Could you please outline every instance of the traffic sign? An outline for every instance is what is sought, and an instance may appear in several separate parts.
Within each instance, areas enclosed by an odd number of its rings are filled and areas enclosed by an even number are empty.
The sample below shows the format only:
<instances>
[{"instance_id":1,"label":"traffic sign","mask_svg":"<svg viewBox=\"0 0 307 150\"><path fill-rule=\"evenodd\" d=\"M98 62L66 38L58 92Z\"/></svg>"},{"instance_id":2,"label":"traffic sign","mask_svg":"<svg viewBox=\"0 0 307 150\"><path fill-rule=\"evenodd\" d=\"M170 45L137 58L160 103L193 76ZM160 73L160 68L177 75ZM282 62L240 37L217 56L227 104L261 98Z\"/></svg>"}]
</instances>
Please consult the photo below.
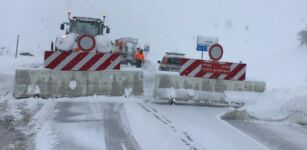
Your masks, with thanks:
<instances>
[{"instance_id":1,"label":"traffic sign","mask_svg":"<svg viewBox=\"0 0 307 150\"><path fill-rule=\"evenodd\" d=\"M209 50L209 56L213 61L217 61L221 59L223 55L223 47L219 44L215 44L211 46Z\"/></svg>"},{"instance_id":2,"label":"traffic sign","mask_svg":"<svg viewBox=\"0 0 307 150\"><path fill-rule=\"evenodd\" d=\"M197 45L196 50L199 51L208 51L208 48L212 45L218 42L218 38L213 37L209 37L197 36Z\"/></svg>"},{"instance_id":3,"label":"traffic sign","mask_svg":"<svg viewBox=\"0 0 307 150\"><path fill-rule=\"evenodd\" d=\"M197 51L209 51L207 49L209 48L205 45L197 45Z\"/></svg>"}]
</instances>

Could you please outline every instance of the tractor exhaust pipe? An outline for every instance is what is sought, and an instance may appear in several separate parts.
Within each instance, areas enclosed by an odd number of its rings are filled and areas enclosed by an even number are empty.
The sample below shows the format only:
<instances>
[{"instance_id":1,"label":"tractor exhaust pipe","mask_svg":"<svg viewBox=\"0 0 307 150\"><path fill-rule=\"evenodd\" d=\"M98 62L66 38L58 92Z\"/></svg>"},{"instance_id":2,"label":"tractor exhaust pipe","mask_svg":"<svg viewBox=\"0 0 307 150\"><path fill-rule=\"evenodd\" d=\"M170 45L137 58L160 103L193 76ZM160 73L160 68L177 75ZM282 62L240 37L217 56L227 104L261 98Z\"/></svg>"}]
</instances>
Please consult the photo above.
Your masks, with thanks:
<instances>
[{"instance_id":1,"label":"tractor exhaust pipe","mask_svg":"<svg viewBox=\"0 0 307 150\"><path fill-rule=\"evenodd\" d=\"M71 15L71 11L68 11L68 18L70 21Z\"/></svg>"},{"instance_id":2,"label":"tractor exhaust pipe","mask_svg":"<svg viewBox=\"0 0 307 150\"><path fill-rule=\"evenodd\" d=\"M103 19L102 21L104 24L106 16L103 16Z\"/></svg>"}]
</instances>

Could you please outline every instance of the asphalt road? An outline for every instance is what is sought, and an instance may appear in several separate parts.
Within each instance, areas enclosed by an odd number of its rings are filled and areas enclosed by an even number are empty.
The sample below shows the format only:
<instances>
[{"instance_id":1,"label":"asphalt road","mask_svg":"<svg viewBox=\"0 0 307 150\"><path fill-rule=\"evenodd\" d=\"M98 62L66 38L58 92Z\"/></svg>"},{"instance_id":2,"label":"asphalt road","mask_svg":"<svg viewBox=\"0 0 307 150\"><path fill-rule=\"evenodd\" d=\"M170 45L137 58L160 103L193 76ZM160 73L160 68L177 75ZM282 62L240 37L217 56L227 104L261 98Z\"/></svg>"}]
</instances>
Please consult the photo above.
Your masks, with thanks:
<instances>
[{"instance_id":1,"label":"asphalt road","mask_svg":"<svg viewBox=\"0 0 307 150\"><path fill-rule=\"evenodd\" d=\"M271 149L272 150L306 150L307 148L307 128L291 125L280 123L260 122L256 122L237 120L228 120L227 122L234 126L255 139L259 142L265 145Z\"/></svg>"},{"instance_id":2,"label":"asphalt road","mask_svg":"<svg viewBox=\"0 0 307 150\"><path fill-rule=\"evenodd\" d=\"M129 124L126 120L125 111L123 105L125 104L118 102L91 103L87 102L59 102L56 106L57 111L56 115L52 124L54 131L56 131L58 136L58 143L55 149L95 149L118 150L137 150L141 149L130 130Z\"/></svg>"},{"instance_id":3,"label":"asphalt road","mask_svg":"<svg viewBox=\"0 0 307 150\"><path fill-rule=\"evenodd\" d=\"M283 150L302 150L306 149L307 129L294 127L281 124L264 123L240 121L228 121L228 123L218 117L229 109L227 108L222 108L192 105L179 105L171 106L166 104L154 103L144 103L135 99L135 101L111 101L107 100L101 101L58 101L52 109L55 113L54 117L48 119L48 120L38 134L36 138L40 137L45 138L40 142L36 143L36 149L50 149L65 150L70 149L93 150L135 150L148 149L152 150L159 149L192 149L196 150L209 149L231 149L235 150L242 149L251 149L258 150L262 149ZM49 142L53 147L43 147Z\"/></svg>"}]
</instances>

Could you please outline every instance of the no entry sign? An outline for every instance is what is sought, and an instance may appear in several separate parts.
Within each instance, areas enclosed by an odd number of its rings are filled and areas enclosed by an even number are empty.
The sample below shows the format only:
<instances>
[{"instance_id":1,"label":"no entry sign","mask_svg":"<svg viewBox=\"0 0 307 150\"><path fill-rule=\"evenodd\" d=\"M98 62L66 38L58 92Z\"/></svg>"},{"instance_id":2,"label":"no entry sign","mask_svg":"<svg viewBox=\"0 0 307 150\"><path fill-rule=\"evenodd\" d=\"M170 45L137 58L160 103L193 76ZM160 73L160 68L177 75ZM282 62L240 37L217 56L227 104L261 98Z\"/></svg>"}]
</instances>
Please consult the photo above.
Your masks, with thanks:
<instances>
[{"instance_id":1,"label":"no entry sign","mask_svg":"<svg viewBox=\"0 0 307 150\"><path fill-rule=\"evenodd\" d=\"M223 54L223 47L219 44L215 44L211 46L209 50L209 57L212 59L210 60L216 61L220 60L222 58Z\"/></svg>"}]
</instances>

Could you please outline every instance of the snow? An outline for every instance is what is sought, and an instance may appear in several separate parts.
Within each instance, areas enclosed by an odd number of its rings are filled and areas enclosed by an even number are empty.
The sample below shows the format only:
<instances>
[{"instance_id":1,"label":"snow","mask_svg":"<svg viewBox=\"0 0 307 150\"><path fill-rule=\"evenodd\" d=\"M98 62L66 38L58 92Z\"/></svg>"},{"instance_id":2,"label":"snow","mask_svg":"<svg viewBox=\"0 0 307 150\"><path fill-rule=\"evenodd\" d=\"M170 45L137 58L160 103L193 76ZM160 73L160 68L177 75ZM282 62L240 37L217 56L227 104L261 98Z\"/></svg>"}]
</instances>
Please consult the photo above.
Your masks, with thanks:
<instances>
[{"instance_id":1,"label":"snow","mask_svg":"<svg viewBox=\"0 0 307 150\"><path fill-rule=\"evenodd\" d=\"M156 74L160 74L171 75L178 75L179 77L179 72L171 71L157 71Z\"/></svg>"},{"instance_id":2,"label":"snow","mask_svg":"<svg viewBox=\"0 0 307 150\"><path fill-rule=\"evenodd\" d=\"M189 101L201 101L216 100L216 101L220 100L224 100L225 95L223 94L225 93L218 92L214 92L198 91L191 89L183 89L165 88L160 88L156 89L156 95L158 95L159 99L173 100L174 99Z\"/></svg>"},{"instance_id":3,"label":"snow","mask_svg":"<svg viewBox=\"0 0 307 150\"><path fill-rule=\"evenodd\" d=\"M95 39L97 43L96 42L96 47L97 51L102 52L109 53L107 52L112 52L113 50L113 48L112 41L106 37L102 35L99 35L95 36Z\"/></svg>"},{"instance_id":4,"label":"snow","mask_svg":"<svg viewBox=\"0 0 307 150\"><path fill-rule=\"evenodd\" d=\"M108 103L123 103L124 107L121 118L124 125L126 126L127 130L131 130L136 140L142 149L176 149L180 150L197 148L198 149L216 149L243 150L248 148L258 150L267 148L230 125L219 119L222 114L230 110L229 108L200 107L196 105L184 105L170 106L164 103L143 103L142 99L135 98L123 99L119 97L93 96L93 97L53 99L52 102L45 103L44 107L34 118L33 122L36 126L36 128L41 127L35 139L37 149L45 149L64 148L69 149L74 148L74 146L92 149L105 149L104 136L106 131L101 128L101 122L99 122L103 116L105 112L97 108L102 107ZM64 103L74 105L61 106ZM65 118L63 115L69 115ZM64 109L59 107L65 107Z\"/></svg>"},{"instance_id":5,"label":"snow","mask_svg":"<svg viewBox=\"0 0 307 150\"><path fill-rule=\"evenodd\" d=\"M0 65L0 70L1 70L0 74L7 75L11 76L15 74L15 70L17 69L24 68L38 68L43 66L43 55L35 55L34 57L26 56L19 56L16 58L15 59L14 55L5 55L1 56L0 54L0 59L2 63Z\"/></svg>"},{"instance_id":6,"label":"snow","mask_svg":"<svg viewBox=\"0 0 307 150\"><path fill-rule=\"evenodd\" d=\"M299 122L303 123L303 124L307 122L307 95L306 90L307 92L307 86L302 86L302 87L290 89L278 89L267 91L264 93L260 93L238 92L226 92L226 101L235 101L244 102L245 106L241 109L247 110L248 113L253 117L259 120L274 121L286 121L294 123L299 123Z\"/></svg>"},{"instance_id":7,"label":"snow","mask_svg":"<svg viewBox=\"0 0 307 150\"><path fill-rule=\"evenodd\" d=\"M307 12L306 7L307 5L305 0L296 0L295 2L279 1L276 2L272 1L260 0L252 2L245 2L240 0L236 0L231 2L225 0L221 1L206 1L196 0L178 3L177 1L171 0L166 2L162 0L152 1L142 1L138 0L126 1L99 1L95 0L83 1L70 1L72 0L48 2L44 1L32 0L36 5L29 6L29 2L9 1L2 1L0 17L4 20L9 20L1 24L2 28L11 31L0 34L0 47L6 47L10 52L14 52L15 48L16 37L19 32L21 37L20 42L20 50L32 52L37 55L50 48L50 42L64 33L59 28L60 23L67 20L67 11L70 10L73 15L82 16L101 17L103 13L107 16L106 23L113 30L106 37L113 40L120 37L135 37L139 39L140 43L150 43L151 47L151 52L150 59L154 62L161 59L165 51L172 51L176 50L188 54L187 57L200 58L201 53L196 51L196 45L197 35L210 36L219 37L219 42L224 46L224 56L221 61L243 62L247 64L247 79L266 81L268 89L281 88L294 88L306 84L307 72L303 67L307 62L305 58L307 54L306 47L300 47L297 34L306 27L307 22L306 17ZM19 22L23 22L23 26L19 26ZM205 12L215 12L214 15ZM209 58L205 52L205 58ZM12 7L16 9L9 9Z\"/></svg>"},{"instance_id":8,"label":"snow","mask_svg":"<svg viewBox=\"0 0 307 150\"><path fill-rule=\"evenodd\" d=\"M25 69L42 68L43 64L43 51L50 49L50 42L63 35L63 31L59 31L59 25L67 19L66 13L69 9L73 15L81 16L100 17L104 14L107 15L106 24L112 28L111 34L105 36L106 39L114 39L122 37L137 37L140 43L150 43L150 54L145 55L148 62L144 66L145 96L151 96L152 86L155 74L179 74L175 72L163 72L157 71L158 67L155 60L160 60L166 51L175 51L186 53L186 57L200 58L201 53L196 51L196 45L197 35L218 37L224 49L224 54L222 61L242 62L247 63L247 80L257 80L266 82L267 90L263 93L235 92L225 92L225 100L230 101L237 101L246 103L240 110L245 110L254 119L271 122L276 122L305 125L307 124L307 58L307 46L300 46L297 33L306 29L307 21L307 0L286 1L268 0L247 1L237 0L229 1L225 0L217 1L189 0L191 1L162 0L148 1L144 0L116 1L108 0L104 1L92 0L66 0L62 1L40 0L21 1L15 0L1 0L0 5L0 18L5 21L1 22L0 47L0 102L9 105L5 113L1 113L2 116L11 114L17 118L23 118L17 105L25 103L30 110L35 110L37 105L43 105L42 109L34 116L32 122L38 129L29 129L29 131L38 133L36 138L37 146L43 149L52 149L57 143L54 133L50 132L53 126L48 120L54 112L54 100L44 100L30 99L18 101L11 96L14 80L14 73L16 69L21 68ZM221 109L186 106L170 107L166 105L158 105L148 104L171 119L178 128L193 135L193 145L200 148L209 149L216 149L216 146L226 146L219 149L240 149L232 143L242 144L234 137L247 136L239 131L234 132L228 124L220 125L224 123L218 116L232 109ZM173 133L167 126L163 126L147 113L143 113L137 105L139 101L134 99L128 101L136 102L126 106L132 129L143 149L172 149L185 147L182 143L178 141L178 137L185 137L180 133ZM35 57L20 56L15 58L16 37L20 34L19 52L31 52ZM79 132L69 131L74 138L81 135L88 137L94 136L103 139L92 130L86 134L81 128ZM203 97L202 93L182 90L179 94L187 94L197 97ZM205 123L199 119L208 112L211 120ZM171 97L176 93L171 89L167 89L165 94ZM107 97L108 101L119 101L122 97L113 98ZM251 139L241 147L257 143ZM122 67L123 70L142 71L139 69ZM94 102L102 97L87 98ZM98 148L93 144L99 144L98 141L93 141L92 149ZM127 98L130 94L130 88L125 91ZM92 141L79 141L89 145ZM73 99L59 99L59 101L70 101ZM218 135L225 137L224 142ZM73 100L82 102L82 98ZM179 113L172 113L175 109ZM204 57L208 59L206 52ZM71 127L77 129L76 125ZM147 140L148 136L152 140Z\"/></svg>"},{"instance_id":9,"label":"snow","mask_svg":"<svg viewBox=\"0 0 307 150\"><path fill-rule=\"evenodd\" d=\"M79 35L74 33L68 33L70 34L66 34L56 38L55 46L59 49L59 50L68 51L73 49L76 42L76 40Z\"/></svg>"},{"instance_id":10,"label":"snow","mask_svg":"<svg viewBox=\"0 0 307 150\"><path fill-rule=\"evenodd\" d=\"M42 131L38 133L36 137L36 149L40 149L51 150L55 148L56 141L56 137L53 132L52 134L51 125L50 126L47 122L47 125L46 123L40 131Z\"/></svg>"},{"instance_id":11,"label":"snow","mask_svg":"<svg viewBox=\"0 0 307 150\"><path fill-rule=\"evenodd\" d=\"M71 80L69 83L69 87L71 90L75 90L77 86L77 82L75 80Z\"/></svg>"},{"instance_id":12,"label":"snow","mask_svg":"<svg viewBox=\"0 0 307 150\"><path fill-rule=\"evenodd\" d=\"M164 103L149 103L147 104L140 104L145 111L143 113L139 112L140 107L132 104L126 106L128 115L131 120L131 125L136 136L137 136L137 140L144 144L144 149L170 149L191 149L194 147L198 149L237 149L235 150L244 149L268 149L232 127L223 121L219 119L220 115L229 110L228 108L218 108L202 107L190 105L182 105L170 106ZM176 141L179 138L184 140L190 145L186 146L179 145ZM168 137L164 135L159 135L161 130L168 135L173 137ZM148 141L147 138L157 138L160 137L165 140L156 139ZM139 124L139 122L149 122L144 126ZM149 110L150 113L144 113ZM241 136L245 137L243 140ZM154 120L160 120L158 122Z\"/></svg>"}]
</instances>

